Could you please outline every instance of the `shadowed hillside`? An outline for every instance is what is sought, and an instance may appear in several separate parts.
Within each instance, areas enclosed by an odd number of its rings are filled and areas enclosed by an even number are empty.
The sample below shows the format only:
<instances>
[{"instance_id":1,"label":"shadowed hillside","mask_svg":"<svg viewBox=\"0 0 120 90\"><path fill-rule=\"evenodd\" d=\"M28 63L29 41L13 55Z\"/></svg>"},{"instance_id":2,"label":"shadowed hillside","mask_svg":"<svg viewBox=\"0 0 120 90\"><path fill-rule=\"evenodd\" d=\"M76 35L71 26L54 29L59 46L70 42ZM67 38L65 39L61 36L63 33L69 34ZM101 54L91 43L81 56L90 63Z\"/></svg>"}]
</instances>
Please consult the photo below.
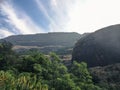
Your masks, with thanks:
<instances>
[{"instance_id":1,"label":"shadowed hillside","mask_svg":"<svg viewBox=\"0 0 120 90\"><path fill-rule=\"evenodd\" d=\"M76 44L74 48L73 53L72 60L76 60L80 62L83 61L87 62L89 67L99 66L103 66L116 63L120 62L120 25L112 25L114 26L110 26L99 30L86 36L86 37L81 38Z\"/></svg>"},{"instance_id":2,"label":"shadowed hillside","mask_svg":"<svg viewBox=\"0 0 120 90\"><path fill-rule=\"evenodd\" d=\"M90 68L90 72L93 77L93 82L103 88L105 88L105 90L119 90L120 88L120 63L115 64L102 67L98 67Z\"/></svg>"}]
</instances>

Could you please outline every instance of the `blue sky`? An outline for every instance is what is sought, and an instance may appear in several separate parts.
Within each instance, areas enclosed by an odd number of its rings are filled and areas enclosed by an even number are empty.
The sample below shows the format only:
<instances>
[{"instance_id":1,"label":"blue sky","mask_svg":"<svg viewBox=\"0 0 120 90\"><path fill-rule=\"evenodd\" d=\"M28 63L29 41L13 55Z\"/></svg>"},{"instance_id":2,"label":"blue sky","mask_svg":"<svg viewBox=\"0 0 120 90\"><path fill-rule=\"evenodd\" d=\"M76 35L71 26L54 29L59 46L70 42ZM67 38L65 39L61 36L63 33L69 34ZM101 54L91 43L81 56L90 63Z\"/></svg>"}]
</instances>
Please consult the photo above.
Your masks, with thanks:
<instances>
[{"instance_id":1,"label":"blue sky","mask_svg":"<svg viewBox=\"0 0 120 90\"><path fill-rule=\"evenodd\" d=\"M111 25L116 24L120 24L120 0L0 0L0 38L3 38L11 35L26 34L44 33L49 32L77 32L79 33L92 32L101 28Z\"/></svg>"}]
</instances>

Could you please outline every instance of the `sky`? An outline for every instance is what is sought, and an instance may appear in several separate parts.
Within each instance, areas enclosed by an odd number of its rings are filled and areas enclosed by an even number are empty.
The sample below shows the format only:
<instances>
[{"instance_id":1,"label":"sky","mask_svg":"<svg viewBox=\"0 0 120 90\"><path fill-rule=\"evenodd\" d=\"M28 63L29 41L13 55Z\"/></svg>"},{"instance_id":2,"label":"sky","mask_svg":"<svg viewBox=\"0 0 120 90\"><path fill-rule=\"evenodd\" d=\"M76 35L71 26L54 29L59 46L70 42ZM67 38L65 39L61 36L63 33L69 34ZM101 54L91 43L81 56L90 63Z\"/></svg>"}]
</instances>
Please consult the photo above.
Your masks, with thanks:
<instances>
[{"instance_id":1,"label":"sky","mask_svg":"<svg viewBox=\"0 0 120 90\"><path fill-rule=\"evenodd\" d=\"M81 34L88 32L93 32L101 28L116 24L120 24L120 0L0 0L0 38L3 38L11 35L28 34L42 33L53 32L77 32Z\"/></svg>"}]
</instances>

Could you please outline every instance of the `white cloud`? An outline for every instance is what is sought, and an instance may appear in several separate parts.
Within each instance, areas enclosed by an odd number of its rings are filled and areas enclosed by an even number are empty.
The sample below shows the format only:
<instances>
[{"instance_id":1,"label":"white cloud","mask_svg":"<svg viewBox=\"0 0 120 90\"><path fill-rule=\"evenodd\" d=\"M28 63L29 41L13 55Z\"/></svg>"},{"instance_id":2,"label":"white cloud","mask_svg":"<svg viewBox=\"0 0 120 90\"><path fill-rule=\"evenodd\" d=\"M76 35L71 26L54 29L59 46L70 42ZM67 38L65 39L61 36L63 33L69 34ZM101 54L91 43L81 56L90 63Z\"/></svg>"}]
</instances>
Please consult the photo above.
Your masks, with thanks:
<instances>
[{"instance_id":1,"label":"white cloud","mask_svg":"<svg viewBox=\"0 0 120 90\"><path fill-rule=\"evenodd\" d=\"M43 13L47 18L48 19L51 21L52 21L52 19L49 15L47 10L44 6L40 0L35 0L35 1L38 6L38 7Z\"/></svg>"},{"instance_id":2,"label":"white cloud","mask_svg":"<svg viewBox=\"0 0 120 90\"><path fill-rule=\"evenodd\" d=\"M107 26L114 24L120 23L120 10L119 12L120 4L119 6L120 2L119 0L88 0L84 3L82 3L78 0L77 1L77 2L74 7L74 8L70 10L68 16L69 14L70 19L69 23L67 23L66 29L73 29L71 30L76 31L82 33L87 32L91 32L101 28Z\"/></svg>"},{"instance_id":3,"label":"white cloud","mask_svg":"<svg viewBox=\"0 0 120 90\"><path fill-rule=\"evenodd\" d=\"M0 30L0 39L11 35L13 35L15 34L11 32L6 29L7 28L3 28L1 29Z\"/></svg>"},{"instance_id":4,"label":"white cloud","mask_svg":"<svg viewBox=\"0 0 120 90\"><path fill-rule=\"evenodd\" d=\"M54 28L51 27L57 27L55 29L60 27L58 25L56 21L55 23L55 18L52 18L49 13L45 6L43 4L40 0L35 0L35 2L37 5L41 13L41 10L44 15L49 21L50 23L48 32L49 31L52 32L50 31L55 31Z\"/></svg>"},{"instance_id":5,"label":"white cloud","mask_svg":"<svg viewBox=\"0 0 120 90\"><path fill-rule=\"evenodd\" d=\"M35 24L29 16L25 14L26 13L22 11L17 9L18 8L13 7L12 3L5 1L5 2L1 4L1 9L3 14L7 16L8 20L7 22L8 22L16 28L20 34L30 34L44 32L44 30L40 27Z\"/></svg>"},{"instance_id":6,"label":"white cloud","mask_svg":"<svg viewBox=\"0 0 120 90\"><path fill-rule=\"evenodd\" d=\"M50 22L49 27L48 25L49 30L47 31L52 32L59 32L64 31L64 26L65 28L66 21L68 21L68 17L66 16L67 12L66 11L68 7L68 5L71 5L72 3L73 2L69 2L69 4L66 2L70 1L74 1L72 0L50 0L50 4L49 2L50 6L50 7L48 10L43 3L42 4L41 0L35 0L36 3L41 13L41 10L44 15ZM52 12L52 15L50 15L50 12Z\"/></svg>"},{"instance_id":7,"label":"white cloud","mask_svg":"<svg viewBox=\"0 0 120 90\"><path fill-rule=\"evenodd\" d=\"M36 3L39 9L50 22L49 26L49 31L52 32L61 32L59 31L66 32L76 32L81 33L88 32L92 32L101 28L104 27L115 24L119 24L120 22L120 0L50 0L49 6L49 10L40 0L35 0ZM7 16L9 20L7 20L19 30L18 32L25 34L27 33L31 33L44 32L44 30L33 22L30 17L20 10L18 10L10 4L6 3L2 4L2 10ZM22 15L20 14L21 12L22 14ZM51 14L52 11L52 16Z\"/></svg>"},{"instance_id":8,"label":"white cloud","mask_svg":"<svg viewBox=\"0 0 120 90\"><path fill-rule=\"evenodd\" d=\"M73 3L73 0L49 0L51 1L50 5L51 3L51 9L53 12L54 13L53 16L55 22L54 26L52 23L49 25L50 31L57 32L58 30L58 32L62 31L67 32L64 28L65 27L67 22L68 22L69 18L67 14L68 14L68 10L69 6L72 6L73 5L72 1Z\"/></svg>"},{"instance_id":9,"label":"white cloud","mask_svg":"<svg viewBox=\"0 0 120 90\"><path fill-rule=\"evenodd\" d=\"M119 24L120 22L120 0L51 0L51 6L55 13L56 13L55 20L60 23L57 23L60 28L56 26L53 27L56 31L60 29L62 29L59 31L79 32L77 33L92 32L101 28L104 27L115 24Z\"/></svg>"},{"instance_id":10,"label":"white cloud","mask_svg":"<svg viewBox=\"0 0 120 90\"><path fill-rule=\"evenodd\" d=\"M57 4L57 0L51 0L52 7L53 6L55 6L56 7L58 3Z\"/></svg>"}]
</instances>

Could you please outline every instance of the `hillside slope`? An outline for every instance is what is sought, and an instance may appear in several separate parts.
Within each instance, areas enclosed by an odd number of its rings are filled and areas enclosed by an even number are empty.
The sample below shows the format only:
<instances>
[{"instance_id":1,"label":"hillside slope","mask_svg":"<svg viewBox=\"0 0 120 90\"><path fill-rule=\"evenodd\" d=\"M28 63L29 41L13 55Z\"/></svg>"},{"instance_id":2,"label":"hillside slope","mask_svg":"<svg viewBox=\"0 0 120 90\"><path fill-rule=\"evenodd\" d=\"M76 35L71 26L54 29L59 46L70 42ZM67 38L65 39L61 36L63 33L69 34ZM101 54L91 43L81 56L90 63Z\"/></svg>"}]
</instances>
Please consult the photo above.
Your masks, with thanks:
<instances>
[{"instance_id":1,"label":"hillside slope","mask_svg":"<svg viewBox=\"0 0 120 90\"><path fill-rule=\"evenodd\" d=\"M107 88L104 90L119 90L120 88L120 63L116 63L118 64L114 64L102 67L98 67L90 68L90 72L93 78L93 82L103 88Z\"/></svg>"},{"instance_id":2,"label":"hillside slope","mask_svg":"<svg viewBox=\"0 0 120 90\"><path fill-rule=\"evenodd\" d=\"M65 50L71 50L76 42L80 39L81 35L77 33L71 32L72 33L62 32L54 32L52 33L45 33L39 34L23 35L17 35L8 37L3 40L5 40L10 42L14 45L14 49L19 51L23 50L32 49L36 49L41 51L42 52L48 53L49 52L54 51L58 52L58 50L61 52L65 51L66 52L70 52Z\"/></svg>"},{"instance_id":3,"label":"hillside slope","mask_svg":"<svg viewBox=\"0 0 120 90\"><path fill-rule=\"evenodd\" d=\"M62 32L64 33L60 32L58 33L56 32L54 33L47 33L37 34L25 35L21 35L11 36L4 39L11 42L15 45L19 45L28 46L43 46L54 45L69 46L73 46L77 39L78 40L80 38L80 34L76 33L68 33Z\"/></svg>"},{"instance_id":4,"label":"hillside slope","mask_svg":"<svg viewBox=\"0 0 120 90\"><path fill-rule=\"evenodd\" d=\"M106 27L95 32L90 34L85 37L81 38L76 44L74 48L72 56L72 60L76 60L80 62L83 61L87 62L89 67L99 66L103 66L116 63L120 62L120 25L111 25L113 26Z\"/></svg>"}]
</instances>

